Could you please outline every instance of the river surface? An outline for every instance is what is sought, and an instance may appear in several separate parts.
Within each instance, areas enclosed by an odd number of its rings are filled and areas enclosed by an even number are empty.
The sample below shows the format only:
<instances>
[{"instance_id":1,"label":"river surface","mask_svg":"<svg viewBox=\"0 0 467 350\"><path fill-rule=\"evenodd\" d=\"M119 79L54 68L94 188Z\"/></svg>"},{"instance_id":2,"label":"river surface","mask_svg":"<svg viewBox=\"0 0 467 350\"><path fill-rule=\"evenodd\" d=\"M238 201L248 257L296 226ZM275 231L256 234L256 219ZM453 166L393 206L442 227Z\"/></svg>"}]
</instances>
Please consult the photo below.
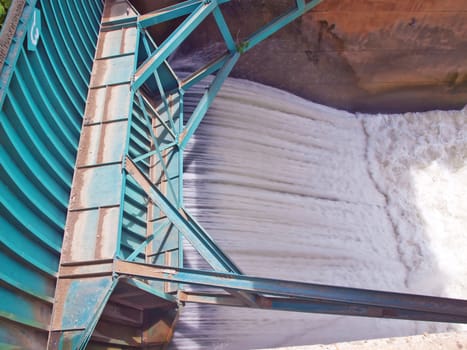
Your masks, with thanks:
<instances>
[{"instance_id":1,"label":"river surface","mask_svg":"<svg viewBox=\"0 0 467 350\"><path fill-rule=\"evenodd\" d=\"M185 205L220 245L246 274L283 279L462 298L467 298L467 259L465 255L467 218L467 111L414 113L399 115L356 115L312 103L282 91L244 80L228 79L191 143L186 155ZM269 311L222 307L187 305L183 310L171 349L247 349L323 343L370 338L407 335L460 329L457 325ZM188 252L186 266L200 268L206 266L195 254Z\"/></svg>"}]
</instances>

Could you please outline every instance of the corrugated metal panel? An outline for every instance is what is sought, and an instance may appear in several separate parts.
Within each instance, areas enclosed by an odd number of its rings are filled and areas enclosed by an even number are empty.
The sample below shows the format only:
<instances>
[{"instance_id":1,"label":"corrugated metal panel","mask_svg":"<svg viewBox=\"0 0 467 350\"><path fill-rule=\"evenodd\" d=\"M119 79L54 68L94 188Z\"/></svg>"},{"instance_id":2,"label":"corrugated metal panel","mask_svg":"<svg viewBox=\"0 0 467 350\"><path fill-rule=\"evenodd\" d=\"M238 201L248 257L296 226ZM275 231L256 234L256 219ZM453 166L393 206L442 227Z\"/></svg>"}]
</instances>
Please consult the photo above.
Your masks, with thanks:
<instances>
[{"instance_id":1,"label":"corrugated metal panel","mask_svg":"<svg viewBox=\"0 0 467 350\"><path fill-rule=\"evenodd\" d=\"M0 292L0 347L37 349L45 347L51 312L66 213L82 119L103 6L102 2L97 0L39 1L26 1L8 56L2 70L0 148L1 165L0 170ZM25 32L32 18L31 14L34 7L39 9L41 16L41 32L36 51L28 51Z\"/></svg>"}]
</instances>

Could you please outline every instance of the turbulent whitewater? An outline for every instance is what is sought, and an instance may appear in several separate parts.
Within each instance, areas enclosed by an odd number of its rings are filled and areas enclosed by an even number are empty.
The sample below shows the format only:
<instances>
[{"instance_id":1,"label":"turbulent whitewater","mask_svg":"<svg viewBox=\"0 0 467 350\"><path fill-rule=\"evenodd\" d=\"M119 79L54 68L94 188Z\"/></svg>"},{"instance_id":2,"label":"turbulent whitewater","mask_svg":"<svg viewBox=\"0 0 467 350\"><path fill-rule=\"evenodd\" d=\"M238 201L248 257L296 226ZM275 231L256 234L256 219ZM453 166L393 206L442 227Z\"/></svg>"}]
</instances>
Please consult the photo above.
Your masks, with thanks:
<instances>
[{"instance_id":1,"label":"turbulent whitewater","mask_svg":"<svg viewBox=\"0 0 467 350\"><path fill-rule=\"evenodd\" d=\"M246 274L312 282L463 298L467 298L467 259L464 252L467 244L467 111L413 113L401 115L356 115L312 103L282 91L247 81L229 79L192 141L186 157L185 204ZM454 330L460 326L443 324L252 310L235 308L188 305L182 312L172 349L243 349L334 342L338 341ZM191 255L186 263L190 266L200 266L200 261Z\"/></svg>"}]
</instances>

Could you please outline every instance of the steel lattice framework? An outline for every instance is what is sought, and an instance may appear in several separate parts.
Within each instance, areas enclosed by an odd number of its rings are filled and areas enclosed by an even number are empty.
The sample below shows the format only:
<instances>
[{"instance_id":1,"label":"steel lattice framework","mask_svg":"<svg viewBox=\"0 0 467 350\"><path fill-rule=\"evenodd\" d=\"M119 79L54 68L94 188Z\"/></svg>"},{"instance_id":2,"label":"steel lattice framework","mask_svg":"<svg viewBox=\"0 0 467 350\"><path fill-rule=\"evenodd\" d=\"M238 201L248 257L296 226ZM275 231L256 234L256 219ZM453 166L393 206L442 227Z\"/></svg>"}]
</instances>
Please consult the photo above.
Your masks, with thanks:
<instances>
[{"instance_id":1,"label":"steel lattice framework","mask_svg":"<svg viewBox=\"0 0 467 350\"><path fill-rule=\"evenodd\" d=\"M139 16L126 0L107 0L105 6L88 97L69 206L48 348L84 349L92 337L103 342L119 335L108 331L100 322L104 318L112 318L121 308L132 307L140 311L141 347L162 348L170 341L181 303L193 302L268 309L447 322L467 322L467 301L267 279L244 275L183 206L183 152L240 55L321 2L296 0L295 7L242 42L234 40L221 11L221 5L229 0L187 0L170 7ZM226 52L216 60L183 79L179 79L166 60L194 30L211 14L214 18L226 45ZM212 271L191 270L183 268L183 242L185 238L212 267ZM178 28L160 44L156 46L145 28L185 16ZM214 76L194 110L185 116L184 97L188 90L209 76ZM180 287L185 284L217 288L218 293L186 292ZM129 323L136 322L136 317L126 316Z\"/></svg>"}]
</instances>

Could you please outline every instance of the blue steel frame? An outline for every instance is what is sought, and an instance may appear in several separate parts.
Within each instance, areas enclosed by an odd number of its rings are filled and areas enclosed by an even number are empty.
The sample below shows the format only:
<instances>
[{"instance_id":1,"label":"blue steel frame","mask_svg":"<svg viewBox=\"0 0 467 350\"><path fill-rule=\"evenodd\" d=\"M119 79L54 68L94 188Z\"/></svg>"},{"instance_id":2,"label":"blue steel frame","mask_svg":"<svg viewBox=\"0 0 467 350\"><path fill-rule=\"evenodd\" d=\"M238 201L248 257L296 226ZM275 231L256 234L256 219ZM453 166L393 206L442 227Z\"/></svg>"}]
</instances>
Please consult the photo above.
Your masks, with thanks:
<instances>
[{"instance_id":1,"label":"blue steel frame","mask_svg":"<svg viewBox=\"0 0 467 350\"><path fill-rule=\"evenodd\" d=\"M467 322L467 301L391 293L281 281L256 278L243 275L239 269L183 207L183 202L172 203L150 180L136 164L140 158L132 159L128 156L125 161L125 169L145 191L151 201L167 216L169 220L192 245L217 273L202 271L192 271L180 268L168 271L154 265L129 264L121 261L116 263L116 273L124 275L189 284L209 286L237 292L233 297L226 295L212 297L202 294L181 292L181 300L186 301L242 306L268 307L274 309L384 317L432 320L450 322ZM241 43L236 44L222 14L220 5L229 1L204 0L200 1L188 0L173 6L140 16L138 22L140 30L170 20L183 16L188 16L173 33L139 65L135 73L132 88L140 100L140 90L152 74L157 75L157 70L184 40L196 29L209 14L213 15L227 47L227 52L213 62L181 81L173 93L178 95L182 104L185 91L211 74L215 76L185 126L181 117L178 131L172 128L174 142L168 147L176 147L182 152L199 125L222 85L241 55L307 11L319 4L318 0L312 1L296 0L296 7L259 30ZM167 97L163 90L163 82L156 78L163 105L167 110ZM162 163L162 159L156 135L152 134L157 154ZM281 296L281 299L271 299L258 293ZM184 110L179 108L180 113Z\"/></svg>"},{"instance_id":2,"label":"blue steel frame","mask_svg":"<svg viewBox=\"0 0 467 350\"><path fill-rule=\"evenodd\" d=\"M67 344L74 348L85 348L105 306L118 284L125 280L141 290L149 291L177 307L177 303L193 302L283 310L364 316L467 323L467 301L275 280L246 276L216 244L209 235L183 207L183 152L205 115L222 85L241 55L278 30L318 4L319 0L296 0L294 8L259 30L241 43L236 44L221 12L221 5L229 0L187 0L173 6L142 15L132 14L102 23L101 35L126 28L136 31L135 47L127 53L99 58L105 65L105 60L127 59L134 67L131 75L119 80L114 77L116 64L109 64L111 74L107 75L102 83L91 87L90 97L100 89L129 88L125 96L129 109L126 116L116 120L124 131L115 139L115 133L102 133L114 151L107 161L97 161L82 163L73 186L77 200L71 204L66 233L57 289L59 294L54 306L54 318L48 348L64 348ZM212 13L228 49L221 57L182 80L178 78L166 60L192 32ZM184 123L184 96L189 89L210 75L215 76L186 123ZM214 271L194 271L183 268L182 239L188 240ZM186 19L158 47L149 37L145 28L186 15ZM94 222L93 227L102 224L102 220L112 220L114 232L83 231L79 225L73 226L76 221L88 222L90 214L102 218ZM130 247L123 245L123 236L130 237L131 226L139 219L146 222L146 235L133 241ZM80 234L95 240L95 236L103 237L95 246L105 247L106 255L98 251L91 260L89 252L77 245L82 240ZM179 287L184 284L201 285L220 289L221 293L213 294L185 292ZM115 187L119 187L117 194L100 190L103 185L98 179L106 175ZM140 212L132 211L132 202L147 202L146 211ZM82 137L80 148L87 149L94 144L93 140ZM89 128L106 128L107 124L90 123ZM123 0L108 0L109 6ZM114 208L118 213L118 217L111 216ZM100 75L95 63L95 75Z\"/></svg>"}]
</instances>

